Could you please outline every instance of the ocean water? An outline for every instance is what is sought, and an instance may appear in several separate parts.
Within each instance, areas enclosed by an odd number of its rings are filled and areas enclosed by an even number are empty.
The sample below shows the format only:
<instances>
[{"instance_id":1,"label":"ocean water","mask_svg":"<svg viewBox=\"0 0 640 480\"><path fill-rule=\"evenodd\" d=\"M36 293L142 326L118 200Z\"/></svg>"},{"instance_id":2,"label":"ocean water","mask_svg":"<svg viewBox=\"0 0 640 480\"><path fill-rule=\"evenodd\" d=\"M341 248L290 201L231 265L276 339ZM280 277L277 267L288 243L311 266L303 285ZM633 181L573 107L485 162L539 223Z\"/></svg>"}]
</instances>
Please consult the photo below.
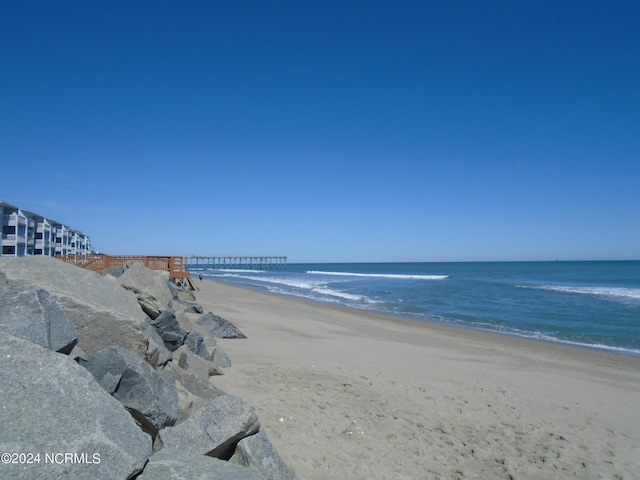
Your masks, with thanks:
<instances>
[{"instance_id":1,"label":"ocean water","mask_svg":"<svg viewBox=\"0 0 640 480\"><path fill-rule=\"evenodd\" d=\"M192 272L201 272L208 278L268 291L273 293L400 316L420 321L434 322L586 347L608 350L627 355L640 356L640 261L608 261L566 262L388 263L289 264L282 269L262 270L235 270L215 269L200 265Z\"/></svg>"}]
</instances>

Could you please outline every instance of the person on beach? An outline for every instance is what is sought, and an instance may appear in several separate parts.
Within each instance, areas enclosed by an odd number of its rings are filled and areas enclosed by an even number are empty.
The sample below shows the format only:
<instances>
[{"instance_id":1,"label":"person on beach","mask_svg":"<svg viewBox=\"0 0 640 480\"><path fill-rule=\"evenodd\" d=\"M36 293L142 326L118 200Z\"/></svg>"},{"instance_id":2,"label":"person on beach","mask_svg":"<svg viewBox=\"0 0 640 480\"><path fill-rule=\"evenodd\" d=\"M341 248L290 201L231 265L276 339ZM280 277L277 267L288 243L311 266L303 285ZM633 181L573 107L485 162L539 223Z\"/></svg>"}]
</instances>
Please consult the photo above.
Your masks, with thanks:
<instances>
[{"instance_id":1,"label":"person on beach","mask_svg":"<svg viewBox=\"0 0 640 480\"><path fill-rule=\"evenodd\" d=\"M199 279L201 282L203 278L203 274L201 272L199 275Z\"/></svg>"}]
</instances>

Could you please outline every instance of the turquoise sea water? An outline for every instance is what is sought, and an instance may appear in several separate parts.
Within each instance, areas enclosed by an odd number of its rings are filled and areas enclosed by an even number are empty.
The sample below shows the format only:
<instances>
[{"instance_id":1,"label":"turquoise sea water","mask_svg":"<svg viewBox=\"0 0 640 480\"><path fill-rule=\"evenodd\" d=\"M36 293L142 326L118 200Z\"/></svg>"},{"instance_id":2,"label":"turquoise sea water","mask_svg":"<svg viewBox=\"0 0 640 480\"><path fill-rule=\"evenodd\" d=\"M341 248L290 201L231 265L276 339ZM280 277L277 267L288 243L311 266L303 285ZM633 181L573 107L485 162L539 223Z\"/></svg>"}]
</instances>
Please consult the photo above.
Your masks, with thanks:
<instances>
[{"instance_id":1,"label":"turquoise sea water","mask_svg":"<svg viewBox=\"0 0 640 480\"><path fill-rule=\"evenodd\" d=\"M262 289L275 293L407 317L421 321L433 321L452 325L609 350L635 356L640 355L640 261L590 261L584 262L389 263L288 264L284 269L264 270L216 270L200 265L197 272L202 271L205 277L239 285Z\"/></svg>"}]
</instances>

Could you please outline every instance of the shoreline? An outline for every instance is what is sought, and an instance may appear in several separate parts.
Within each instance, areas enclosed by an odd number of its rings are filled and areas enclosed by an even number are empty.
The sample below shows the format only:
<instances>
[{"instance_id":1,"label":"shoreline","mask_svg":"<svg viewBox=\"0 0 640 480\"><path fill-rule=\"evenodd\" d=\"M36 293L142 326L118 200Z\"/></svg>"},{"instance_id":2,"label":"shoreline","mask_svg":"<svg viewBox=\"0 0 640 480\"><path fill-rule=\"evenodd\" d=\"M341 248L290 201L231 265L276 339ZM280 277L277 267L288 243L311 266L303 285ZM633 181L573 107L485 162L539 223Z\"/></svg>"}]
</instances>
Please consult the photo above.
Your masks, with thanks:
<instances>
[{"instance_id":1,"label":"shoreline","mask_svg":"<svg viewBox=\"0 0 640 480\"><path fill-rule=\"evenodd\" d=\"M636 454L640 443L640 414L635 407L640 397L640 359L626 355L425 322L265 292L208 279L197 283L196 297L203 307L229 320L248 336L245 340L221 340L234 365L223 375L209 380L228 393L241 396L258 409L265 430L285 462L304 478L462 478L549 478L615 476L631 479L637 466Z\"/></svg>"},{"instance_id":2,"label":"shoreline","mask_svg":"<svg viewBox=\"0 0 640 480\"><path fill-rule=\"evenodd\" d=\"M280 296L286 299L311 303L333 308L340 308L353 311L412 322L429 326L442 327L449 329L483 333L491 335L503 336L514 339L560 347L591 351L640 359L640 351L626 348L603 345L595 345L568 341L551 338L540 338L532 336L521 335L511 332L479 328L469 325L455 324L445 321L440 321L432 316L422 316L379 311L334 303L328 301L316 300L285 293L272 292L262 286L238 285L214 279L205 280L268 295ZM198 279L193 277L194 282Z\"/></svg>"},{"instance_id":3,"label":"shoreline","mask_svg":"<svg viewBox=\"0 0 640 480\"><path fill-rule=\"evenodd\" d=\"M563 353L568 357L578 361L581 351L586 355L585 359L590 360L592 355L601 355L601 361L609 364L614 368L620 368L624 369L635 364L625 361L628 359L637 361L636 367L640 368L640 353L636 355L627 351L623 353L608 347L601 348L585 344L578 344L567 342L522 336L506 332L493 331L464 325L453 325L435 320L422 320L410 316L377 311L319 301L282 293L271 292L260 287L256 287L236 285L217 280L205 279L207 281L236 289L254 292L262 295L279 297L288 302L300 302L311 307L318 307L359 316L365 319L375 319L392 324L429 329L435 332L443 333L447 336L464 338L467 334L471 339L475 337L484 342L507 345L515 344L519 345L519 355L533 349L533 355L538 355L538 350L547 348L561 357Z\"/></svg>"}]
</instances>

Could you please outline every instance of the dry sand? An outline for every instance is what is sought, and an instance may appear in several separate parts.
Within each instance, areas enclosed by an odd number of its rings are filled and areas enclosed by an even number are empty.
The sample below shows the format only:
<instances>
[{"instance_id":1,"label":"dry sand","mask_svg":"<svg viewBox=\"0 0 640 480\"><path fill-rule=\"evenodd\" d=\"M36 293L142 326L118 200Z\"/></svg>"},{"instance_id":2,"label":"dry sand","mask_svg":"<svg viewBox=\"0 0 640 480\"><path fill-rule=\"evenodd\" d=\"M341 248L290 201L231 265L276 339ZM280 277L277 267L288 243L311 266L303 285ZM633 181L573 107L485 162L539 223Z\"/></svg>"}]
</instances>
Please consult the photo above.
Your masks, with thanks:
<instances>
[{"instance_id":1,"label":"dry sand","mask_svg":"<svg viewBox=\"0 0 640 480\"><path fill-rule=\"evenodd\" d=\"M230 394L239 395L257 408L263 427L286 463L303 479L600 479L640 478L640 359L418 322L279 296L204 280L196 294L203 307L233 322L249 339L218 341L234 362L225 375L210 380Z\"/></svg>"}]
</instances>

